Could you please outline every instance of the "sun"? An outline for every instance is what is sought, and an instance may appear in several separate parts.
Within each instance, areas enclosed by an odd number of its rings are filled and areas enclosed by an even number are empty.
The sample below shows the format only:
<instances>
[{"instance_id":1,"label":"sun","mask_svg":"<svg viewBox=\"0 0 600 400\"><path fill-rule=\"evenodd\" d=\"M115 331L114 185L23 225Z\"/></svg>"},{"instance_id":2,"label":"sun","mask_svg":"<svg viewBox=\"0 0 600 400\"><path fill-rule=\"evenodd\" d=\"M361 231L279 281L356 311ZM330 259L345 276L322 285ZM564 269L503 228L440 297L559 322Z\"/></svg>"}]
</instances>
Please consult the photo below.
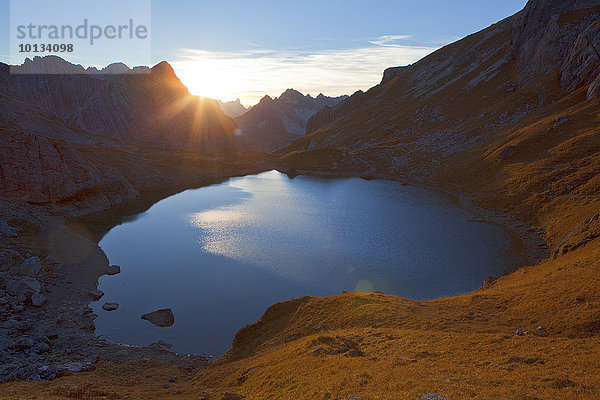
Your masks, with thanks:
<instances>
[{"instance_id":1,"label":"sun","mask_svg":"<svg viewBox=\"0 0 600 400\"><path fill-rule=\"evenodd\" d=\"M189 90L191 94L215 99L225 101L231 101L240 97L240 82L235 76L234 72L231 68L213 60L206 60L206 62L202 61L184 61L175 63L174 68L178 77Z\"/></svg>"}]
</instances>

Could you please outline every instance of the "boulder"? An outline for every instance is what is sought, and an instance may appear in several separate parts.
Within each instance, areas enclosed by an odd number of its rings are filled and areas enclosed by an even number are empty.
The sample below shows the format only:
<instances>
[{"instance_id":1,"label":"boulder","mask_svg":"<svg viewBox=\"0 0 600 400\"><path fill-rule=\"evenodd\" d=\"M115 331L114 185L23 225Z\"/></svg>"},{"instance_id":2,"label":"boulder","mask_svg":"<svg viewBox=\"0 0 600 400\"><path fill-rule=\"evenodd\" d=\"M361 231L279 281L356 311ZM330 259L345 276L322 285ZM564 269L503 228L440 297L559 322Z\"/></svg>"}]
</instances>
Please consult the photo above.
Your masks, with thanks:
<instances>
[{"instance_id":1,"label":"boulder","mask_svg":"<svg viewBox=\"0 0 600 400\"><path fill-rule=\"evenodd\" d=\"M159 341L151 344L147 346L148 348L163 351L169 351L173 345L160 340Z\"/></svg>"},{"instance_id":2,"label":"boulder","mask_svg":"<svg viewBox=\"0 0 600 400\"><path fill-rule=\"evenodd\" d=\"M240 394L226 392L222 398L222 400L243 400L244 398L243 396L239 395Z\"/></svg>"},{"instance_id":3,"label":"boulder","mask_svg":"<svg viewBox=\"0 0 600 400\"><path fill-rule=\"evenodd\" d=\"M422 395L419 398L419 400L451 400L450 398L443 396L442 396L438 394L433 394L430 393Z\"/></svg>"},{"instance_id":4,"label":"boulder","mask_svg":"<svg viewBox=\"0 0 600 400\"><path fill-rule=\"evenodd\" d=\"M94 362L85 360L80 362L77 361L67 362L57 365L57 373L59 376L64 375L70 373L76 373L89 371L94 369Z\"/></svg>"},{"instance_id":5,"label":"boulder","mask_svg":"<svg viewBox=\"0 0 600 400\"><path fill-rule=\"evenodd\" d=\"M174 323L174 316L171 309L161 309L141 316L142 319L146 320L159 327L171 327Z\"/></svg>"},{"instance_id":6,"label":"boulder","mask_svg":"<svg viewBox=\"0 0 600 400\"><path fill-rule=\"evenodd\" d=\"M524 335L524 331L520 328L518 328L515 333L516 336L522 336Z\"/></svg>"},{"instance_id":7,"label":"boulder","mask_svg":"<svg viewBox=\"0 0 600 400\"><path fill-rule=\"evenodd\" d=\"M0 237L4 237L9 238L17 237L20 231L20 229L18 228L14 228L10 226L4 221L0 221Z\"/></svg>"},{"instance_id":8,"label":"boulder","mask_svg":"<svg viewBox=\"0 0 600 400\"><path fill-rule=\"evenodd\" d=\"M16 263L20 261L20 257L19 253L13 250L2 250L4 251L0 251L0 267L10 267Z\"/></svg>"},{"instance_id":9,"label":"boulder","mask_svg":"<svg viewBox=\"0 0 600 400\"><path fill-rule=\"evenodd\" d=\"M113 311L118 309L120 305L117 303L106 303L101 307L106 311Z\"/></svg>"},{"instance_id":10,"label":"boulder","mask_svg":"<svg viewBox=\"0 0 600 400\"><path fill-rule=\"evenodd\" d=\"M101 291L97 289L95 289L88 292L89 297L90 297L95 301L97 301L101 299L104 295L105 294Z\"/></svg>"},{"instance_id":11,"label":"boulder","mask_svg":"<svg viewBox=\"0 0 600 400\"><path fill-rule=\"evenodd\" d=\"M11 295L16 296L20 294L39 294L41 289L41 285L35 278L29 277L6 277L5 279L6 289Z\"/></svg>"},{"instance_id":12,"label":"boulder","mask_svg":"<svg viewBox=\"0 0 600 400\"><path fill-rule=\"evenodd\" d=\"M548 335L548 331L547 333L546 329L541 326L538 326L535 331L535 335L538 336L543 337L547 337Z\"/></svg>"},{"instance_id":13,"label":"boulder","mask_svg":"<svg viewBox=\"0 0 600 400\"><path fill-rule=\"evenodd\" d=\"M37 257L30 257L23 262L19 268L20 275L33 277L39 274L42 269L41 260Z\"/></svg>"},{"instance_id":14,"label":"boulder","mask_svg":"<svg viewBox=\"0 0 600 400\"><path fill-rule=\"evenodd\" d=\"M116 265L113 265L109 267L106 273L106 275L110 275L109 276L120 274L121 270L120 266Z\"/></svg>"},{"instance_id":15,"label":"boulder","mask_svg":"<svg viewBox=\"0 0 600 400\"><path fill-rule=\"evenodd\" d=\"M34 340L28 337L21 337L14 343L13 347L18 350L24 350L32 348L35 344Z\"/></svg>"},{"instance_id":16,"label":"boulder","mask_svg":"<svg viewBox=\"0 0 600 400\"><path fill-rule=\"evenodd\" d=\"M44 306L47 302L47 300L45 296L41 294L33 294L31 297L31 301L33 306L36 307L40 307Z\"/></svg>"}]
</instances>

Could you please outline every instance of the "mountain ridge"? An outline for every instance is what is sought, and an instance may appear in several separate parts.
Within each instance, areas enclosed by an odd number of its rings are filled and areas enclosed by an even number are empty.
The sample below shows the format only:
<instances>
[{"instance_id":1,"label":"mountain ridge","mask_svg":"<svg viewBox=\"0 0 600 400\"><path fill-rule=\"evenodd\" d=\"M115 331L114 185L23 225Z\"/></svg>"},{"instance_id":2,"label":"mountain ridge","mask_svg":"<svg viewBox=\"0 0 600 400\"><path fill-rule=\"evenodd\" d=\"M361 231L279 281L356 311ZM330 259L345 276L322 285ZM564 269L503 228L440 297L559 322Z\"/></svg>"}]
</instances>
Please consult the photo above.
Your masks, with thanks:
<instances>
[{"instance_id":1,"label":"mountain ridge","mask_svg":"<svg viewBox=\"0 0 600 400\"><path fill-rule=\"evenodd\" d=\"M267 95L262 98L258 104L235 120L242 132L242 136L248 148L264 151L273 151L303 136L306 132L308 121L315 113L326 107L335 105L344 100L347 96L327 97L321 94L314 98L309 95L305 95L293 89L288 89L283 93L274 99Z\"/></svg>"}]
</instances>

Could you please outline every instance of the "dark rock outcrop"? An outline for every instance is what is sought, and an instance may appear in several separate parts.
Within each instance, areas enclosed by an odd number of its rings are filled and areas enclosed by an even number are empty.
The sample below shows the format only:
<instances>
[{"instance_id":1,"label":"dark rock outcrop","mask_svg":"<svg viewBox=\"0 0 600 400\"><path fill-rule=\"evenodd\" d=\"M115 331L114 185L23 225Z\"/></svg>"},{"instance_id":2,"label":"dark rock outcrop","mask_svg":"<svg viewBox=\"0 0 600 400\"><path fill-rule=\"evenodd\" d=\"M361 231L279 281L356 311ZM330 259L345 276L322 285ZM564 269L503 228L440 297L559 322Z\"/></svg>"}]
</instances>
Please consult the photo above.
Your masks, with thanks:
<instances>
[{"instance_id":1,"label":"dark rock outcrop","mask_svg":"<svg viewBox=\"0 0 600 400\"><path fill-rule=\"evenodd\" d=\"M74 196L79 192L101 185L103 177L97 169L87 164L70 146L63 142L53 141L43 135L21 134L14 132L2 132L0 139L0 193L34 203L40 203L67 198ZM124 193L130 193L132 189L124 183L117 189Z\"/></svg>"},{"instance_id":2,"label":"dark rock outcrop","mask_svg":"<svg viewBox=\"0 0 600 400\"><path fill-rule=\"evenodd\" d=\"M577 11L599 6L598 0L530 0L522 11L515 16L513 23L513 42L514 54L519 73L519 82L521 86L549 72L558 64L567 58L571 45L586 28L597 20L599 10L589 13L585 18L577 19L570 19Z\"/></svg>"},{"instance_id":3,"label":"dark rock outcrop","mask_svg":"<svg viewBox=\"0 0 600 400\"><path fill-rule=\"evenodd\" d=\"M384 72L382 80L380 84L384 85L392 80L397 77L402 76L402 74L409 68L406 66L401 66L399 67L393 67L387 68Z\"/></svg>"},{"instance_id":4,"label":"dark rock outcrop","mask_svg":"<svg viewBox=\"0 0 600 400\"><path fill-rule=\"evenodd\" d=\"M561 84L565 91L569 93L584 86L591 84L600 74L600 21L589 26L580 34L570 50L568 55L561 68Z\"/></svg>"}]
</instances>

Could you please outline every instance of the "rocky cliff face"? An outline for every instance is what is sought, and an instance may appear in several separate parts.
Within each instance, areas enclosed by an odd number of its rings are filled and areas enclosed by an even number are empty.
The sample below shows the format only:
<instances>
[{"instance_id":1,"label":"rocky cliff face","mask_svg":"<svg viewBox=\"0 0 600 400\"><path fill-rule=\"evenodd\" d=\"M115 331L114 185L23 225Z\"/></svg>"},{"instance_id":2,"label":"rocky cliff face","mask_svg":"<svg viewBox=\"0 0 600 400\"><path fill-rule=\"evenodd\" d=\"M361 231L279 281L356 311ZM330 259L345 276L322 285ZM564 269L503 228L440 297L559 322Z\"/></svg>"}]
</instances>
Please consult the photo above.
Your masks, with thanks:
<instances>
[{"instance_id":1,"label":"rocky cliff face","mask_svg":"<svg viewBox=\"0 0 600 400\"><path fill-rule=\"evenodd\" d=\"M159 148L187 149L208 153L232 152L238 149L235 133L237 129L235 122L223 114L215 101L192 96L176 76L171 66L164 62L154 67L147 73L123 73L124 64L116 64L96 73L88 73L80 66L76 66L56 57L38 58L14 69L24 74L10 74L8 65L0 65L0 93L5 98L21 105L3 108L0 112L0 117L13 125L22 126L26 133L42 133L64 139L63 132L55 132L44 123L37 129L27 115L15 115L14 108L35 108L57 123L90 133L126 143L136 143ZM56 71L63 71L70 74L56 74ZM55 74L43 74L52 70Z\"/></svg>"},{"instance_id":2,"label":"rocky cliff face","mask_svg":"<svg viewBox=\"0 0 600 400\"><path fill-rule=\"evenodd\" d=\"M103 192L104 197L110 194L121 199L133 198L138 193L117 168L111 167L102 170L85 160L70 146L63 142L50 139L43 135L25 134L12 131L0 131L1 136L0 145L0 194L32 203L45 203L68 199Z\"/></svg>"},{"instance_id":3,"label":"rocky cliff face","mask_svg":"<svg viewBox=\"0 0 600 400\"><path fill-rule=\"evenodd\" d=\"M494 133L520 121L524 117L553 103L564 95L589 85L590 98L597 91L595 83L600 71L600 39L599 32L600 5L597 0L566 1L558 0L531 0L523 11L482 31L441 49L411 66L391 68L385 71L382 83L358 98L354 96L335 107L316 115L309 124L311 134L282 151L322 148L339 148L352 151L396 140L398 156L405 159L415 152L440 152L447 155L467 150L490 139Z\"/></svg>"},{"instance_id":4,"label":"rocky cliff face","mask_svg":"<svg viewBox=\"0 0 600 400\"><path fill-rule=\"evenodd\" d=\"M71 64L57 57L37 58L14 68L0 63L0 196L36 203L49 203L72 200L99 201L106 207L137 196L141 191L176 183L178 179L189 174L178 169L189 157L188 165L201 154L237 153L243 145L236 136L237 124L221 112L217 101L192 96L176 76L170 65L162 63L151 69L137 68L134 72L122 64L114 64L100 71ZM167 158L171 165L159 161Z\"/></svg>"},{"instance_id":5,"label":"rocky cliff face","mask_svg":"<svg viewBox=\"0 0 600 400\"><path fill-rule=\"evenodd\" d=\"M235 119L241 129L243 138L246 144L250 148L266 151L272 151L302 137L306 133L308 120L318 111L324 108L334 106L343 100L348 96L343 96L335 98L327 97L321 94L315 98L308 95L304 96L300 92L289 89L278 98L274 99L266 95L259 103L242 116Z\"/></svg>"}]
</instances>

